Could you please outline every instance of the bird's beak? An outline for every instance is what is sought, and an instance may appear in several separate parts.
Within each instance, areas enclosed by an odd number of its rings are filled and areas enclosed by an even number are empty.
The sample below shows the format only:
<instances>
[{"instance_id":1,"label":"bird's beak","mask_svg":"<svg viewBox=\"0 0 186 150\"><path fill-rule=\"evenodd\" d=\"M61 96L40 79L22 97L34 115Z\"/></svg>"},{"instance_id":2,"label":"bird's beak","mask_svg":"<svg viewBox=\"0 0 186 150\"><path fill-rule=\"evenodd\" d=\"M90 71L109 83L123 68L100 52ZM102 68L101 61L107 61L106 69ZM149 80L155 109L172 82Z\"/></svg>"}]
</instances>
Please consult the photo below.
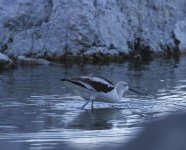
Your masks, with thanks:
<instances>
[{"instance_id":1,"label":"bird's beak","mask_svg":"<svg viewBox=\"0 0 186 150\"><path fill-rule=\"evenodd\" d=\"M129 88L129 90L142 95L148 95L148 94L137 91L133 89Z\"/></svg>"}]
</instances>

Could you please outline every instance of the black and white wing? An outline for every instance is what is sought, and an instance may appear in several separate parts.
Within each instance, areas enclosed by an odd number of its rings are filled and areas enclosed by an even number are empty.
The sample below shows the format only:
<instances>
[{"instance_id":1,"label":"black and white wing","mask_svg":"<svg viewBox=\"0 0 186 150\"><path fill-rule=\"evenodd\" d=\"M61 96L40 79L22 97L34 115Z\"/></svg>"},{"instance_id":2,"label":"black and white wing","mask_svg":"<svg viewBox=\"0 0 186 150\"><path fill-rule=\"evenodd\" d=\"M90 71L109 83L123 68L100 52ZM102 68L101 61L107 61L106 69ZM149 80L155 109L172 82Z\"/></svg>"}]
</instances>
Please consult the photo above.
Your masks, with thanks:
<instances>
[{"instance_id":1,"label":"black and white wing","mask_svg":"<svg viewBox=\"0 0 186 150\"><path fill-rule=\"evenodd\" d=\"M71 84L72 84L76 86L78 86L82 88L89 89L87 90L95 91L90 85L83 81L81 81L81 78L77 78L65 79L66 78L60 80Z\"/></svg>"},{"instance_id":2,"label":"black and white wing","mask_svg":"<svg viewBox=\"0 0 186 150\"><path fill-rule=\"evenodd\" d=\"M79 78L65 79L61 79L61 81L71 82L69 83L71 83L87 89L98 92L102 92L106 93L112 91L114 88L114 86L112 82L102 77L98 76L83 76Z\"/></svg>"}]
</instances>

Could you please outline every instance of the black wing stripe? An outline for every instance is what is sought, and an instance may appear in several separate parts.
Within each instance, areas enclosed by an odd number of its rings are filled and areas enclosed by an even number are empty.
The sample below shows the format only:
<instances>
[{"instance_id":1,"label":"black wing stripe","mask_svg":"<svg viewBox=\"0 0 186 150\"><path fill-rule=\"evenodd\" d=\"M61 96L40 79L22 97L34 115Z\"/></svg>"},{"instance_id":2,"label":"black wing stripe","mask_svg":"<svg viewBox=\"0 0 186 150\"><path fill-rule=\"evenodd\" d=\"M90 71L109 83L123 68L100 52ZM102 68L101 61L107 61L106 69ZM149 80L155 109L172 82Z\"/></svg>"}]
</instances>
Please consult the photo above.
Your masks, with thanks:
<instances>
[{"instance_id":1,"label":"black wing stripe","mask_svg":"<svg viewBox=\"0 0 186 150\"><path fill-rule=\"evenodd\" d=\"M61 79L61 81L66 81L74 84L80 86L84 88L87 88L85 85L77 81L72 80L68 79Z\"/></svg>"},{"instance_id":2,"label":"black wing stripe","mask_svg":"<svg viewBox=\"0 0 186 150\"><path fill-rule=\"evenodd\" d=\"M107 93L113 90L114 88L114 87L113 83L106 79L102 77L98 76L94 76L90 77L88 76L84 76L79 78L65 79L61 79L61 81L66 81L79 86L90 90L94 90L98 92L103 92Z\"/></svg>"},{"instance_id":3,"label":"black wing stripe","mask_svg":"<svg viewBox=\"0 0 186 150\"><path fill-rule=\"evenodd\" d=\"M88 78L84 77L79 79L79 80L88 84L98 92L104 92L106 93L112 91L114 88L113 84L109 81L101 77L95 76L93 77L86 77ZM105 80L106 84L96 80L93 80L94 77L99 78L101 80ZM108 81L108 85L107 83Z\"/></svg>"},{"instance_id":4,"label":"black wing stripe","mask_svg":"<svg viewBox=\"0 0 186 150\"><path fill-rule=\"evenodd\" d=\"M99 82L91 81L88 83L98 92L105 92L106 93L111 91L115 88L111 87L110 87L106 85Z\"/></svg>"},{"instance_id":5,"label":"black wing stripe","mask_svg":"<svg viewBox=\"0 0 186 150\"><path fill-rule=\"evenodd\" d=\"M101 76L92 76L98 78L99 78L106 81L107 82L111 85L114 86L112 82L105 78Z\"/></svg>"}]
</instances>

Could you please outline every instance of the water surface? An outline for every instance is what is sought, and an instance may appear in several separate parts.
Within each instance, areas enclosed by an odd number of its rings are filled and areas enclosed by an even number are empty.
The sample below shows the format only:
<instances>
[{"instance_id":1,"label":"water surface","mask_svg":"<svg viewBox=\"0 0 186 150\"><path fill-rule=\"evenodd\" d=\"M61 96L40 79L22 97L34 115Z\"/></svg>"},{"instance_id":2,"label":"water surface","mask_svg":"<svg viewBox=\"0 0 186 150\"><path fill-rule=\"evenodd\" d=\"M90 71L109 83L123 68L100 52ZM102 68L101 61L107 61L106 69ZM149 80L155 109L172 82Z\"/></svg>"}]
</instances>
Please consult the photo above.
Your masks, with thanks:
<instances>
[{"instance_id":1,"label":"water surface","mask_svg":"<svg viewBox=\"0 0 186 150\"><path fill-rule=\"evenodd\" d=\"M186 57L179 60L158 60L146 63L140 66L136 66L130 63L123 63L119 64L113 63L106 65L74 65L70 66L58 65L47 66L25 67L20 67L14 70L7 71L0 74L0 147L5 150L7 149L22 150L61 149L67 146L83 149L95 149L105 145L118 146L136 136L142 128L144 123L168 114L183 111L186 107ZM71 90L67 88L59 79L66 77L72 77L91 74L104 76L115 83L120 80L124 80L133 88L150 94L152 96L140 96L130 92L125 95L125 99L120 104L95 103L95 109L91 110L89 104L84 111L79 109L85 102Z\"/></svg>"}]
</instances>

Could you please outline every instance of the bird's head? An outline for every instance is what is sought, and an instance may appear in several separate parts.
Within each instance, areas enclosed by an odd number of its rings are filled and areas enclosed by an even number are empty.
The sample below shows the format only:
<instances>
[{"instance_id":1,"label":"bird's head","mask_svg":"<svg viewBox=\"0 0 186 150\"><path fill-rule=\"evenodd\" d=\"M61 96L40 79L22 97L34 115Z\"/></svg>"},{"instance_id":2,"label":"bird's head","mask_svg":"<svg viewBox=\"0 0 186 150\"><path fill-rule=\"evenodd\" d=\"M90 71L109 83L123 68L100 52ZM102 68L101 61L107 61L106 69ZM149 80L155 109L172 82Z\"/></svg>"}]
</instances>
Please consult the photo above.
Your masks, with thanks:
<instances>
[{"instance_id":1,"label":"bird's head","mask_svg":"<svg viewBox=\"0 0 186 150\"><path fill-rule=\"evenodd\" d=\"M119 97L121 100L123 96L126 91L131 91L141 95L148 96L149 96L149 94L143 93L139 91L135 90L131 88L130 89L127 83L123 81L119 81L116 85L115 87L117 91Z\"/></svg>"},{"instance_id":2,"label":"bird's head","mask_svg":"<svg viewBox=\"0 0 186 150\"><path fill-rule=\"evenodd\" d=\"M127 83L123 81L119 81L116 85L115 87L117 92L120 99L122 99L124 93L129 90L128 84Z\"/></svg>"}]
</instances>

